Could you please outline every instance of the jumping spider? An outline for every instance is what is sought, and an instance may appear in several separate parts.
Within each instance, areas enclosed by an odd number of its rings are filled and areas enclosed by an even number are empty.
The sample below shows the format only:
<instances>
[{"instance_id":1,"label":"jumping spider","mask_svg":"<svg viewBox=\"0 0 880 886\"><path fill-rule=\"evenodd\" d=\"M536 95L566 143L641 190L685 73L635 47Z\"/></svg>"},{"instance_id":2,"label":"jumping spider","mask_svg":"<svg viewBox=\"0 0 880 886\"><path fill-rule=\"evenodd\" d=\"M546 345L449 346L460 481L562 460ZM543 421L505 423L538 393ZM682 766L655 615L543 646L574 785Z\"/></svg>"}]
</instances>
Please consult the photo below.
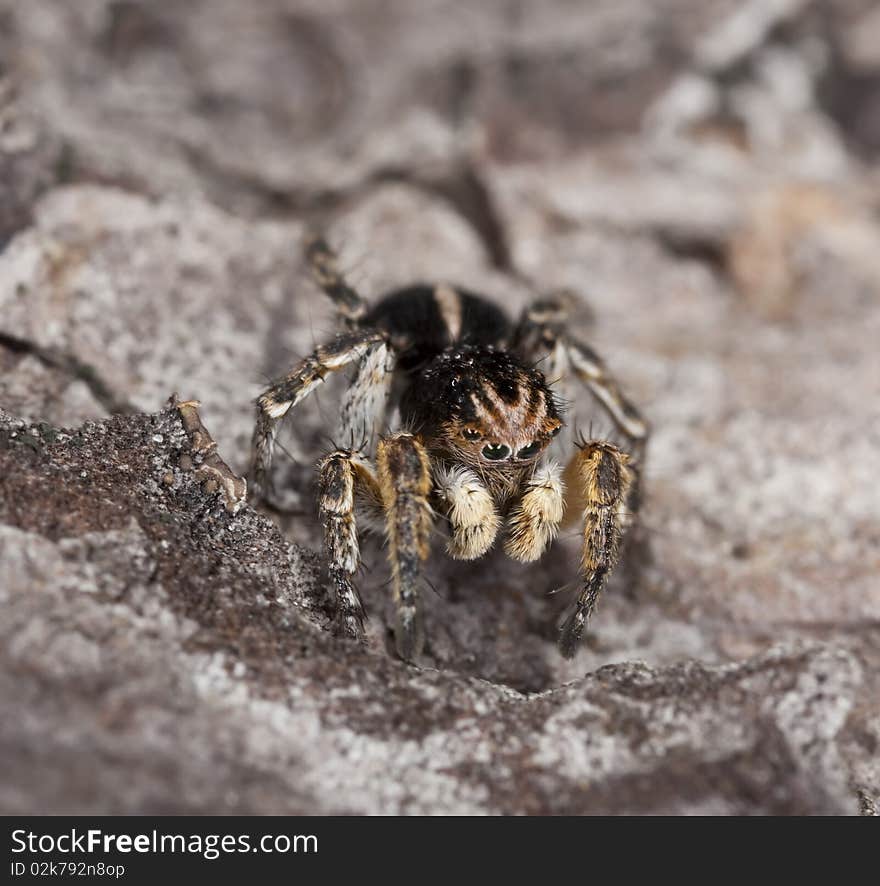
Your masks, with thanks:
<instances>
[{"instance_id":1,"label":"jumping spider","mask_svg":"<svg viewBox=\"0 0 880 886\"><path fill-rule=\"evenodd\" d=\"M365 612L353 580L360 563L357 520L385 529L397 616L395 634L398 653L405 660L415 659L421 648L418 589L420 566L427 556L432 522L438 514L449 523L448 553L455 558L473 561L487 553L506 526L505 552L522 563L539 559L562 525L583 521L582 588L561 628L559 643L563 656L572 657L602 587L619 557L622 537L638 504L637 489L648 430L645 420L621 392L597 354L566 332L566 302L553 296L532 303L514 326L501 310L475 294L446 285L410 287L390 293L370 307L342 276L335 256L322 237L309 237L305 252L315 280L334 303L346 330L322 345L259 396L250 484L257 496L265 492L278 423L331 373L353 366L357 369L344 397L335 440L351 441L348 448L336 448L319 460L319 511L340 629L351 636L363 637ZM628 452L600 438L578 441L565 469L546 457L550 443L563 427L560 404L548 381L576 377L595 396L627 441ZM396 410L402 430L381 432Z\"/></svg>"}]
</instances>

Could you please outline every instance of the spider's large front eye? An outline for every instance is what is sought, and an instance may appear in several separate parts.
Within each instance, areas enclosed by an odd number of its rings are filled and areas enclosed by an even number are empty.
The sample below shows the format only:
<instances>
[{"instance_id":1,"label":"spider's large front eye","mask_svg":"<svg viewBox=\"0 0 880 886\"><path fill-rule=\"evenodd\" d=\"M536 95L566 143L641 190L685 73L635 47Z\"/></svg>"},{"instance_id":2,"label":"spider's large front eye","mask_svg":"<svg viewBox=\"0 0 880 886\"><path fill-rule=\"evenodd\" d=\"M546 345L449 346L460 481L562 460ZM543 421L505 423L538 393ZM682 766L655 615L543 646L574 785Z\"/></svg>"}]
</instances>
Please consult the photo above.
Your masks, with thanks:
<instances>
[{"instance_id":1,"label":"spider's large front eye","mask_svg":"<svg viewBox=\"0 0 880 886\"><path fill-rule=\"evenodd\" d=\"M482 453L485 458L491 460L499 460L506 459L510 454L510 448L502 444L488 444L482 448Z\"/></svg>"},{"instance_id":2,"label":"spider's large front eye","mask_svg":"<svg viewBox=\"0 0 880 886\"><path fill-rule=\"evenodd\" d=\"M517 459L527 459L531 458L541 450L542 446L539 441L533 441L533 442L522 448L516 454Z\"/></svg>"}]
</instances>

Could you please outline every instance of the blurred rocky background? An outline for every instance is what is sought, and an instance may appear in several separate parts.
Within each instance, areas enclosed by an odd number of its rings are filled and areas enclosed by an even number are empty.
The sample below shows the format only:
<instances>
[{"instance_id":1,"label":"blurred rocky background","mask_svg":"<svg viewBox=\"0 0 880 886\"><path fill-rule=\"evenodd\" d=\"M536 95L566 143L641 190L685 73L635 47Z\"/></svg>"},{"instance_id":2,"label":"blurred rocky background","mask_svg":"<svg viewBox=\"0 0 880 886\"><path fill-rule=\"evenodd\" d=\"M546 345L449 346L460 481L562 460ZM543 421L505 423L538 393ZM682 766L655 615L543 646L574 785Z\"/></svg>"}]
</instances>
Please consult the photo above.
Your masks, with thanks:
<instances>
[{"instance_id":1,"label":"blurred rocky background","mask_svg":"<svg viewBox=\"0 0 880 886\"><path fill-rule=\"evenodd\" d=\"M491 0L469 3L446 0L151 0L0 0L0 672L3 812L619 813L875 813L880 799L880 359L880 7L868 0ZM388 650L385 556L378 541L365 546L369 641L364 646L332 637L312 500L312 466L334 415L333 385L300 413L278 465L278 499L271 511L229 510L169 395L200 399L202 418L232 470L245 470L256 392L333 330L332 315L302 269L299 238L307 224L326 226L352 281L369 296L414 280L449 280L481 291L516 313L532 293L567 286L584 295L583 331L653 422L641 535L605 595L580 655L565 663L554 648L555 622L576 572L578 539L569 535L541 562L525 569L494 555L477 565L448 562L438 535L423 594L430 642L420 668L400 664ZM606 418L581 400L578 426L611 435Z\"/></svg>"}]
</instances>

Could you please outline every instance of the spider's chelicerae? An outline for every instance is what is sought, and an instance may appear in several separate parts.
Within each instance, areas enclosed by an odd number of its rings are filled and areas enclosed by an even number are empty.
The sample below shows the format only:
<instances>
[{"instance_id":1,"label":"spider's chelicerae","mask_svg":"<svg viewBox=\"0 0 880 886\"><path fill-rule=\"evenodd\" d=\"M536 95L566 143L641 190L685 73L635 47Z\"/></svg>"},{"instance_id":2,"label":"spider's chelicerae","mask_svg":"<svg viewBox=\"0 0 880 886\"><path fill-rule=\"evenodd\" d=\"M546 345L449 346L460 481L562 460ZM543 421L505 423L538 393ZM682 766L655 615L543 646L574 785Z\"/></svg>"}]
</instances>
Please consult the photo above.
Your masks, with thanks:
<instances>
[{"instance_id":1,"label":"spider's chelicerae","mask_svg":"<svg viewBox=\"0 0 880 886\"><path fill-rule=\"evenodd\" d=\"M499 309L479 296L450 285L414 286L390 293L371 307L339 273L336 257L322 237L311 237L305 251L316 281L335 305L346 330L308 356L259 397L250 486L257 495L265 492L278 423L331 373L352 367L355 371L342 403L334 440L348 442L348 448L336 448L319 460L319 514L341 630L353 636L363 636L365 613L353 579L361 563L357 523L385 529L396 610L395 640L400 657L411 661L422 645L418 594L420 566L427 556L433 520L448 521L448 554L469 561L485 555L502 534L507 555L523 563L539 559L562 526L581 522L583 537L580 591L560 629L561 654L572 657L605 581L619 558L622 536L637 506L637 490L648 425L617 385L596 353L566 331L566 299L551 296L535 301L514 325ZM627 442L627 451L602 439L579 440L563 458L565 468L548 456L563 425L560 404L550 385L572 377L583 383L601 404ZM388 421L396 416L400 430L387 431Z\"/></svg>"}]
</instances>

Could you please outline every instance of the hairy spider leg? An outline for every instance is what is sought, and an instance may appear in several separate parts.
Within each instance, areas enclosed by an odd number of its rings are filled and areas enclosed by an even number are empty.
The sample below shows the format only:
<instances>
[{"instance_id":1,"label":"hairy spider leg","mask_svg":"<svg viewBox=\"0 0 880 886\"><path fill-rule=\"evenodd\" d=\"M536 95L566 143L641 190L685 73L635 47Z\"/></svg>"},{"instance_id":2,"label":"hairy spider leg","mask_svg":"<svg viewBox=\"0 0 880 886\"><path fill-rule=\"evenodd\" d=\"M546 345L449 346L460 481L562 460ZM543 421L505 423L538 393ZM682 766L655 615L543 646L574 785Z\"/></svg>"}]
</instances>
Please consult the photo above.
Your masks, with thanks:
<instances>
[{"instance_id":1,"label":"hairy spider leg","mask_svg":"<svg viewBox=\"0 0 880 886\"><path fill-rule=\"evenodd\" d=\"M608 413L616 427L628 441L630 452L625 452L612 444L601 440L583 441L566 466L562 481L566 492L563 525L569 525L583 515L583 548L581 567L584 584L571 612L562 625L560 636L560 648L564 656L572 657L607 578L619 560L624 532L632 522L640 504L640 477L649 431L649 425L623 391L594 350L565 333L566 305L560 300L544 297L523 312L515 337L516 347L530 359L546 359L558 371L562 381L569 374L583 383Z\"/></svg>"},{"instance_id":2,"label":"hairy spider leg","mask_svg":"<svg viewBox=\"0 0 880 886\"><path fill-rule=\"evenodd\" d=\"M254 497L265 496L273 454L278 422L317 387L331 373L344 369L365 356L374 348L386 348L384 334L373 331L355 331L341 334L328 344L319 346L313 353L301 361L286 375L263 392L257 400L257 419L252 444L252 460L249 474L251 491Z\"/></svg>"},{"instance_id":3,"label":"hairy spider leg","mask_svg":"<svg viewBox=\"0 0 880 886\"><path fill-rule=\"evenodd\" d=\"M356 514L356 503L366 507L374 514L383 512L382 495L378 479L365 457L357 450L337 449L321 459L318 465L319 479L319 518L323 532L324 549L327 557L330 582L335 595L337 627L341 633L358 639L364 636L365 609L354 582L354 577L361 563Z\"/></svg>"},{"instance_id":4,"label":"hairy spider leg","mask_svg":"<svg viewBox=\"0 0 880 886\"><path fill-rule=\"evenodd\" d=\"M357 327L367 313L368 305L356 290L348 284L339 268L338 256L330 247L323 236L316 232L310 232L305 239L305 257L313 278L316 283L334 304L340 317L351 327Z\"/></svg>"},{"instance_id":5,"label":"hairy spider leg","mask_svg":"<svg viewBox=\"0 0 880 886\"><path fill-rule=\"evenodd\" d=\"M389 562L391 569L396 616L395 637L397 651L401 659L412 661L421 651L423 639L418 597L418 581L422 562L427 558L433 514L429 503L432 487L429 456L424 446L416 436L401 432L380 438L377 450L377 473L385 511Z\"/></svg>"},{"instance_id":6,"label":"hairy spider leg","mask_svg":"<svg viewBox=\"0 0 880 886\"><path fill-rule=\"evenodd\" d=\"M623 535L629 521L628 496L635 478L628 455L608 442L591 441L575 454L565 475L576 492L576 498L584 502L580 511L583 515L583 544L581 562L583 586L570 612L561 625L559 643L561 654L568 659L574 656L586 625L607 579L619 560Z\"/></svg>"},{"instance_id":7,"label":"hairy spider leg","mask_svg":"<svg viewBox=\"0 0 880 886\"><path fill-rule=\"evenodd\" d=\"M342 399L334 439L342 446L372 448L372 443L385 426L392 383L396 366L396 352L384 341L372 346L360 361L356 372Z\"/></svg>"},{"instance_id":8,"label":"hairy spider leg","mask_svg":"<svg viewBox=\"0 0 880 886\"><path fill-rule=\"evenodd\" d=\"M624 393L604 362L590 346L574 338L565 331L570 293L566 292L562 297L546 296L537 300L523 312L514 337L514 349L527 359L533 361L542 360L545 375L552 380L565 382L568 375L572 375L584 385L607 412L616 427L627 439L631 454L635 460L642 462L649 433L649 425L637 408Z\"/></svg>"}]
</instances>

